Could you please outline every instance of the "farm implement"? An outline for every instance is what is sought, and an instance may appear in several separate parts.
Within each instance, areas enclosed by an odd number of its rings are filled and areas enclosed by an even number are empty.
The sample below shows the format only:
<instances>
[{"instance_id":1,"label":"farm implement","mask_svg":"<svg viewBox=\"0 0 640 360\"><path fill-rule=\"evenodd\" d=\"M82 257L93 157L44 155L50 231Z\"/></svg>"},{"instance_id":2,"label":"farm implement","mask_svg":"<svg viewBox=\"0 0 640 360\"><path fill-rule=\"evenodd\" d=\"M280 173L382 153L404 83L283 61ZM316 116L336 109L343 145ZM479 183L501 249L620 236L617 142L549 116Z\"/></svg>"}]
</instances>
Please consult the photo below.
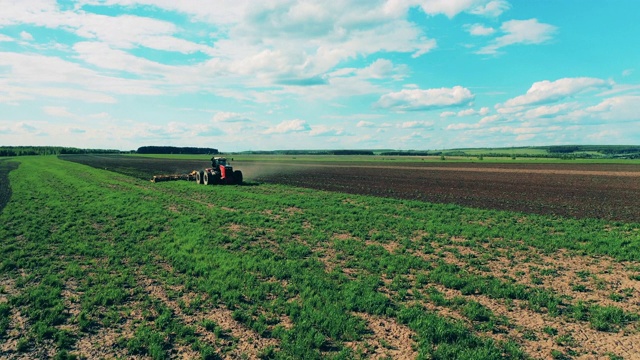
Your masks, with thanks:
<instances>
[{"instance_id":1,"label":"farm implement","mask_svg":"<svg viewBox=\"0 0 640 360\"><path fill-rule=\"evenodd\" d=\"M243 184L243 173L239 170L234 171L232 166L228 164L226 158L218 157L214 157L211 159L212 167L201 170L195 170L187 174L161 175L156 175L150 180L153 182L175 181L180 180L194 181L199 184L209 185L226 184Z\"/></svg>"}]
</instances>

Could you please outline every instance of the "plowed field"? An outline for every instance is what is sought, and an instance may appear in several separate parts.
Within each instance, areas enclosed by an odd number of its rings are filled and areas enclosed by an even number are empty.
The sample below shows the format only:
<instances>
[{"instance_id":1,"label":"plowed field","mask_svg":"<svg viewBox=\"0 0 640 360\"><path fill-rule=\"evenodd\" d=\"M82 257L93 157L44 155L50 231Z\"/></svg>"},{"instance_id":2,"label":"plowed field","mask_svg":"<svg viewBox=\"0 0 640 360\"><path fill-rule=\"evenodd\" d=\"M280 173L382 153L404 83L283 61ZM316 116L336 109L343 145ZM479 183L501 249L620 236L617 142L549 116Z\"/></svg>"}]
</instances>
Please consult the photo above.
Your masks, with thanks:
<instances>
[{"instance_id":1,"label":"plowed field","mask_svg":"<svg viewBox=\"0 0 640 360\"><path fill-rule=\"evenodd\" d=\"M375 162L306 162L289 163L236 161L234 167L243 171L246 180L282 184L326 190L441 203L450 203L479 208L505 210L542 214L549 214L579 218L595 218L624 221L640 222L640 165L594 164L541 164L447 163L419 162L413 163ZM184 173L210 165L205 161L142 158L119 156L64 156L65 159L126 174L143 179L149 179L156 174Z\"/></svg>"}]
</instances>

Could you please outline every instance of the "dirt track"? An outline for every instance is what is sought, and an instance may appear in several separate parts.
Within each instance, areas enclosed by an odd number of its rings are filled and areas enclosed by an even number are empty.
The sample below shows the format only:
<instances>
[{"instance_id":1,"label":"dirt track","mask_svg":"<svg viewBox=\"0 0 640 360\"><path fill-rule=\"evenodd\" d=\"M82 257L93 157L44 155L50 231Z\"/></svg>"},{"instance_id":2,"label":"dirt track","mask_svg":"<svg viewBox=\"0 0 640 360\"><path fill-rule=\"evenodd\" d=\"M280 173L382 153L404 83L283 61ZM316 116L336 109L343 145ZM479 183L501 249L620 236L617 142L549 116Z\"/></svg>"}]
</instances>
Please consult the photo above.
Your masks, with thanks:
<instances>
[{"instance_id":1,"label":"dirt track","mask_svg":"<svg viewBox=\"0 0 640 360\"><path fill-rule=\"evenodd\" d=\"M11 196L11 190L8 175L10 171L18 167L18 163L5 160L0 160L0 210L1 212L8 202Z\"/></svg>"},{"instance_id":2,"label":"dirt track","mask_svg":"<svg viewBox=\"0 0 640 360\"><path fill-rule=\"evenodd\" d=\"M236 161L233 165L244 172L246 180L270 183L275 183L340 192L443 203L451 203L480 208L505 210L583 218L598 218L612 220L640 222L640 165L594 164L540 164L448 163L420 162L412 163L397 162L347 163L343 162L293 163ZM74 156L67 159L149 180L153 175L185 172L209 166L208 162L141 158L114 156Z\"/></svg>"}]
</instances>

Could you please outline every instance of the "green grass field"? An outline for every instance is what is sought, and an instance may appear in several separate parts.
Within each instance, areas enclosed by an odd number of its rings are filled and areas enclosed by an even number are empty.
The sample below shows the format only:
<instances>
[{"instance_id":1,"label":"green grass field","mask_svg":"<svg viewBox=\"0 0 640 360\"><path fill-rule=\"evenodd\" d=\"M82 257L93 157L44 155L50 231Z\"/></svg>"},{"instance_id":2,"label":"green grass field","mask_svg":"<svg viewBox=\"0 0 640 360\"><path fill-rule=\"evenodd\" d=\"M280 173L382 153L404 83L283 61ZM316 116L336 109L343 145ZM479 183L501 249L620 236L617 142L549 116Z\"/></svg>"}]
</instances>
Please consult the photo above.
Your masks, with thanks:
<instances>
[{"instance_id":1,"label":"green grass field","mask_svg":"<svg viewBox=\"0 0 640 360\"><path fill-rule=\"evenodd\" d=\"M187 182L151 183L48 156L13 158L21 165L9 173L13 195L0 215L0 357L61 358L129 357L174 358L253 358L308 359L320 358L523 359L531 357L566 358L588 354L612 358L628 358L639 339L640 224L567 219L344 194L265 184L207 187ZM263 157L233 155L238 161Z\"/></svg>"}]
</instances>

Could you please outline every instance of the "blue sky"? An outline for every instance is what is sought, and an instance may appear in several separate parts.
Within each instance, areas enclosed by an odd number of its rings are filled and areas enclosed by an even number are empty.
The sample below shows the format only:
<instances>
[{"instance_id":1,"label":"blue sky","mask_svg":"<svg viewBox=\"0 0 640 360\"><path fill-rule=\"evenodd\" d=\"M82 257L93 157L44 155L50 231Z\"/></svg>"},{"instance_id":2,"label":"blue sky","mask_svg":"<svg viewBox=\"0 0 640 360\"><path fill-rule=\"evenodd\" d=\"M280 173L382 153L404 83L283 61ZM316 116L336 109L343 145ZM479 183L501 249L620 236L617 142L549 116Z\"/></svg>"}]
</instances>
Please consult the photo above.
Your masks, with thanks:
<instances>
[{"instance_id":1,"label":"blue sky","mask_svg":"<svg viewBox=\"0 0 640 360\"><path fill-rule=\"evenodd\" d=\"M300 149L438 149L466 147L502 147L563 144L640 144L640 21L640 0L339 0L335 1L161 0L0 0L0 145L51 145L129 150L148 145L215 147L223 151Z\"/></svg>"}]
</instances>

